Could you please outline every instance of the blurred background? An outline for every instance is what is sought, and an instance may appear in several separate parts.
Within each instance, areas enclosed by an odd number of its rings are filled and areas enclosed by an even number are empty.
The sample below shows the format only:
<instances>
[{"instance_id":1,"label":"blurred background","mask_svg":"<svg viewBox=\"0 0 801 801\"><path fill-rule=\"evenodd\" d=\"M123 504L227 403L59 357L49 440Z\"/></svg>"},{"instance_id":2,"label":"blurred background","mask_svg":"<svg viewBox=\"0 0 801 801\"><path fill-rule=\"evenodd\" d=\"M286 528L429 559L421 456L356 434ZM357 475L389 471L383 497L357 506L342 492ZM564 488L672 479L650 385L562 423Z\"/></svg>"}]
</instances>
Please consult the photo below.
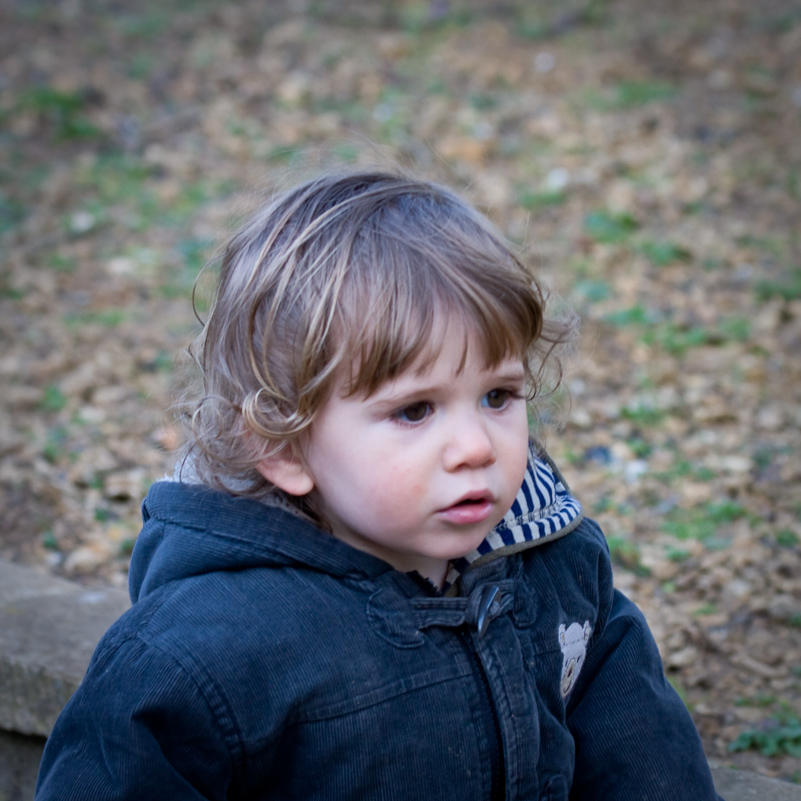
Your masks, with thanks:
<instances>
[{"instance_id":1,"label":"blurred background","mask_svg":"<svg viewBox=\"0 0 801 801\"><path fill-rule=\"evenodd\" d=\"M0 557L92 585L124 585L145 489L166 471L180 433L170 409L181 374L181 353L198 329L190 304L194 278L216 247L268 189L321 169L398 164L452 186L491 217L538 269L557 300L582 315L582 341L567 366L564 387L544 410L546 444L586 509L605 527L620 587L646 610L671 679L695 717L709 757L801 783L801 504L801 7L793 0L472 0L369 2L365 0L138 0L2 0L0 21Z\"/></svg>"}]
</instances>

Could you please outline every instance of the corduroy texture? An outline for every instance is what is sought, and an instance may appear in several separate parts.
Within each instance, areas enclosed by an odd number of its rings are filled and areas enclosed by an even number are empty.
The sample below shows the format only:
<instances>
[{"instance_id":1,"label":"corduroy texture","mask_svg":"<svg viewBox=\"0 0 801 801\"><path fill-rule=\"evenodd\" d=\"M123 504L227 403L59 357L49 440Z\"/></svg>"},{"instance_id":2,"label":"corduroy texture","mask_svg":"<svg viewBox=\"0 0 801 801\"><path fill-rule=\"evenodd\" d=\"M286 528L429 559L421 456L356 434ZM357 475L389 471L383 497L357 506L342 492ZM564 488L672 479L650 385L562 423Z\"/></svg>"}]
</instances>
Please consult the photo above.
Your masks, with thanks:
<instances>
[{"instance_id":1,"label":"corduroy texture","mask_svg":"<svg viewBox=\"0 0 801 801\"><path fill-rule=\"evenodd\" d=\"M418 576L400 573L381 560L338 541L289 511L205 488L166 481L155 484L144 503L145 525L134 552L130 577L134 605L101 641L84 681L58 721L44 753L36 801L96 801L146 799L237 801L277 799L401 801L430 797L443 801L519 800L582 801L712 801L717 800L699 738L683 704L665 680L656 646L638 609L614 589L605 537L592 521L583 520L565 536L517 541L489 561L469 564L446 597ZM556 518L571 506L554 471L537 460L535 484L521 495L536 504L519 509L523 518Z\"/></svg>"}]
</instances>

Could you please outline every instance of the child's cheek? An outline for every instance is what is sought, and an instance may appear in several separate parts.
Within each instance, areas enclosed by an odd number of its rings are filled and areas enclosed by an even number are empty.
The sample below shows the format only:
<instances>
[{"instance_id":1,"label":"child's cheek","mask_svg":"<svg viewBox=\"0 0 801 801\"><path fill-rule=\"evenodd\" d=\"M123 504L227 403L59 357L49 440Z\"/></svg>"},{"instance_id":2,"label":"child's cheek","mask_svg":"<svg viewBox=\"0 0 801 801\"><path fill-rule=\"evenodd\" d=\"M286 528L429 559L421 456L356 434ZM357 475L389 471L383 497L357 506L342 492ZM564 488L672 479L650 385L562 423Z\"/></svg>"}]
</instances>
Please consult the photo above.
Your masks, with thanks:
<instances>
[{"instance_id":1,"label":"child's cheek","mask_svg":"<svg viewBox=\"0 0 801 801\"><path fill-rule=\"evenodd\" d=\"M419 491L425 483L422 474L424 469L423 457L390 438L379 437L369 438L365 445L368 449L367 459L361 467L363 478L367 484L373 485L378 494L392 494L401 488L405 488L410 492Z\"/></svg>"},{"instance_id":2,"label":"child's cheek","mask_svg":"<svg viewBox=\"0 0 801 801\"><path fill-rule=\"evenodd\" d=\"M379 479L378 470L374 474L368 496L368 503L378 511L390 514L397 520L411 513L414 506L414 501L423 497L425 490L425 483L422 479L420 472L404 466L395 465L388 468Z\"/></svg>"},{"instance_id":3,"label":"child's cheek","mask_svg":"<svg viewBox=\"0 0 801 801\"><path fill-rule=\"evenodd\" d=\"M409 492L419 491L424 484L421 475L421 465L398 460L394 460L386 464L385 475L385 479L399 489L402 488Z\"/></svg>"}]
</instances>

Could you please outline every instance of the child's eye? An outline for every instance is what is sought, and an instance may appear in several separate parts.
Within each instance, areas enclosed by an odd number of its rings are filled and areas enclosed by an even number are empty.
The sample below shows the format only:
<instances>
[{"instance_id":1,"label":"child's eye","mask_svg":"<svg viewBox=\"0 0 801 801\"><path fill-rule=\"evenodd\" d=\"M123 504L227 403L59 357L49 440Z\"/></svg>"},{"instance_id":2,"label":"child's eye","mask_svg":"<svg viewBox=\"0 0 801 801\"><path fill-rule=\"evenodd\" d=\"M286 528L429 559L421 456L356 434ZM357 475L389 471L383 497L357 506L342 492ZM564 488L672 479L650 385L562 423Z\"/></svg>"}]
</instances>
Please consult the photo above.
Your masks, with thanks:
<instances>
[{"instance_id":1,"label":"child's eye","mask_svg":"<svg viewBox=\"0 0 801 801\"><path fill-rule=\"evenodd\" d=\"M418 423L424 420L431 412L431 405L427 402L421 402L423 401L410 404L397 411L394 416L398 421L406 423Z\"/></svg>"},{"instance_id":2,"label":"child's eye","mask_svg":"<svg viewBox=\"0 0 801 801\"><path fill-rule=\"evenodd\" d=\"M491 409L499 410L505 407L516 395L509 390L501 389L493 389L482 398L482 405Z\"/></svg>"}]
</instances>

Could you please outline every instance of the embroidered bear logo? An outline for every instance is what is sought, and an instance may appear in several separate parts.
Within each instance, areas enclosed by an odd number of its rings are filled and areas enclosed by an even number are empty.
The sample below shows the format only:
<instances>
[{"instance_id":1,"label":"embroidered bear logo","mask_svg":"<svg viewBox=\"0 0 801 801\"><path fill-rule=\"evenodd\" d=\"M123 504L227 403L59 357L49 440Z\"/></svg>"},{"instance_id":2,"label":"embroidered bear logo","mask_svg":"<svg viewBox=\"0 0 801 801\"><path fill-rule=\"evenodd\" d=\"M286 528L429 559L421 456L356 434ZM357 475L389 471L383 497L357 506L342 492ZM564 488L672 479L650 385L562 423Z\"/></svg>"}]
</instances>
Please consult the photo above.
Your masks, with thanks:
<instances>
[{"instance_id":1,"label":"embroidered bear logo","mask_svg":"<svg viewBox=\"0 0 801 801\"><path fill-rule=\"evenodd\" d=\"M560 687L562 697L566 698L572 690L578 677L586 656L586 646L592 632L592 629L588 620L582 625L577 622L572 623L567 629L564 624L560 624L558 634L563 660Z\"/></svg>"}]
</instances>

